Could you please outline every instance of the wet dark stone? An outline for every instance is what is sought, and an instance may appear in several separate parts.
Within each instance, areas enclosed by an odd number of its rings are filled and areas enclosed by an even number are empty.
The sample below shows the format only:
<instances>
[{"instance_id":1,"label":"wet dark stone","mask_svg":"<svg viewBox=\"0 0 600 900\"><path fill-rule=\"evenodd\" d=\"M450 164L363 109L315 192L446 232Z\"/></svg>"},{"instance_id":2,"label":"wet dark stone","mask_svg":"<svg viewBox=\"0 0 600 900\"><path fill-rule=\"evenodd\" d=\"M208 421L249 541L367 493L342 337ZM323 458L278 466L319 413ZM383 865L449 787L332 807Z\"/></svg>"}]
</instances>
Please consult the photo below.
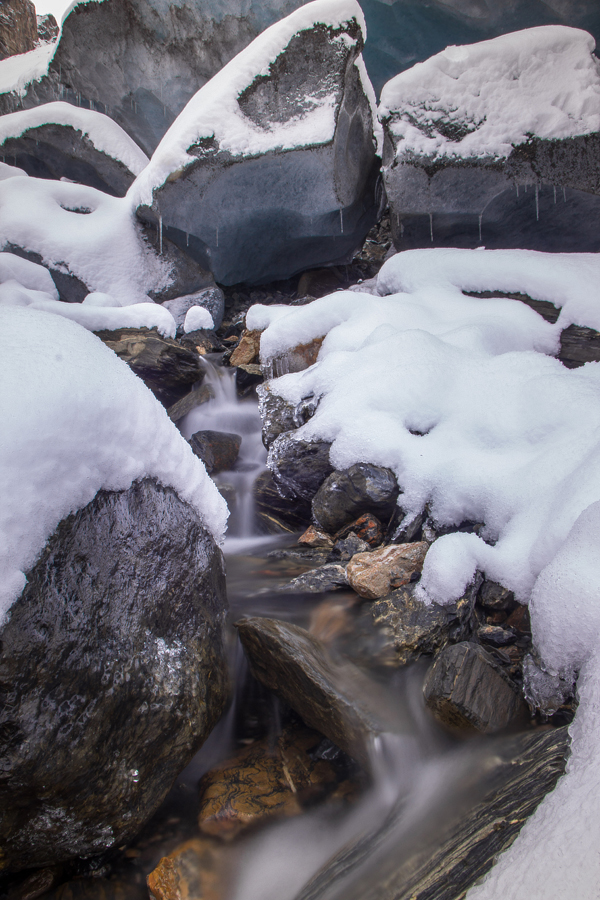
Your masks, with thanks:
<instances>
[{"instance_id":1,"label":"wet dark stone","mask_svg":"<svg viewBox=\"0 0 600 900\"><path fill-rule=\"evenodd\" d=\"M232 469L238 457L242 440L241 436L233 433L220 432L207 430L194 433L189 441L193 451L205 464L207 471L211 474Z\"/></svg>"},{"instance_id":2,"label":"wet dark stone","mask_svg":"<svg viewBox=\"0 0 600 900\"><path fill-rule=\"evenodd\" d=\"M0 760L0 840L3 852L0 869L19 870L97 854L128 842L158 807L176 777L209 734L223 710L227 693L227 674L222 632L226 608L223 556L196 513L171 490L146 479L121 492L101 492L85 508L61 522L34 567L27 574L27 584L0 633Z\"/></svg>"},{"instance_id":3,"label":"wet dark stone","mask_svg":"<svg viewBox=\"0 0 600 900\"><path fill-rule=\"evenodd\" d=\"M337 540L343 539L353 532L363 541L367 543L372 549L380 545L383 540L383 533L381 524L377 518L369 514L365 514L339 531L336 536Z\"/></svg>"},{"instance_id":4,"label":"wet dark stone","mask_svg":"<svg viewBox=\"0 0 600 900\"><path fill-rule=\"evenodd\" d=\"M371 549L370 545L359 537L355 532L350 532L346 537L340 538L335 542L329 556L330 561L349 561L355 554L367 552Z\"/></svg>"},{"instance_id":5,"label":"wet dark stone","mask_svg":"<svg viewBox=\"0 0 600 900\"><path fill-rule=\"evenodd\" d=\"M515 643L516 635L512 629L508 628L504 628L499 625L487 624L480 627L477 632L477 636L480 641L499 647Z\"/></svg>"},{"instance_id":6,"label":"wet dark stone","mask_svg":"<svg viewBox=\"0 0 600 900\"><path fill-rule=\"evenodd\" d=\"M500 584L496 582L485 580L481 586L478 597L479 603L487 609L498 610L506 610L514 606L514 593L505 588Z\"/></svg>"},{"instance_id":7,"label":"wet dark stone","mask_svg":"<svg viewBox=\"0 0 600 900\"><path fill-rule=\"evenodd\" d=\"M524 702L518 688L495 662L493 657L478 645L470 642L462 642L445 648L439 654L428 672L423 689L426 705L438 720L449 728L490 733L502 730L517 719L524 711Z\"/></svg>"},{"instance_id":8,"label":"wet dark stone","mask_svg":"<svg viewBox=\"0 0 600 900\"><path fill-rule=\"evenodd\" d=\"M275 527L275 520L283 524L282 530L302 530L309 524L311 512L309 502L298 498L292 499L282 496L271 472L266 469L255 481L253 487L253 495L257 512L257 516L261 517L266 533L278 533ZM273 531L271 527L269 522L273 523ZM268 521L263 517L268 517Z\"/></svg>"},{"instance_id":9,"label":"wet dark stone","mask_svg":"<svg viewBox=\"0 0 600 900\"><path fill-rule=\"evenodd\" d=\"M333 472L321 485L312 502L312 510L315 521L328 533L335 533L365 513L376 515L382 522L387 522L394 512L399 494L399 489L394 475L389 469L360 462L346 470Z\"/></svg>"},{"instance_id":10,"label":"wet dark stone","mask_svg":"<svg viewBox=\"0 0 600 900\"><path fill-rule=\"evenodd\" d=\"M347 588L347 580L344 565L329 563L298 576L288 583L281 586L281 591L285 593L322 593Z\"/></svg>"},{"instance_id":11,"label":"wet dark stone","mask_svg":"<svg viewBox=\"0 0 600 900\"><path fill-rule=\"evenodd\" d=\"M235 622L254 677L292 707L309 726L319 731L364 766L369 766L368 746L370 739L385 730L385 716L379 713L374 696L374 683L356 667L349 663L339 663L333 659L324 646L304 629L275 619L248 617Z\"/></svg>"},{"instance_id":12,"label":"wet dark stone","mask_svg":"<svg viewBox=\"0 0 600 900\"><path fill-rule=\"evenodd\" d=\"M267 463L280 493L291 500L310 502L333 469L329 459L330 443L319 441L312 442L294 438L293 434L284 433L279 436L270 447ZM338 530L324 528L333 531Z\"/></svg>"},{"instance_id":13,"label":"wet dark stone","mask_svg":"<svg viewBox=\"0 0 600 900\"><path fill-rule=\"evenodd\" d=\"M262 437L265 447L269 448L274 441L280 434L294 430L298 425L295 419L295 409L293 405L272 391L268 383L257 388L259 407L262 423Z\"/></svg>"},{"instance_id":14,"label":"wet dark stone","mask_svg":"<svg viewBox=\"0 0 600 900\"><path fill-rule=\"evenodd\" d=\"M436 809L435 817L423 816L420 822L413 821L406 831L404 793L382 825L350 843L322 868L298 895L297 900L346 900L458 900L492 867L498 855L512 843L525 822L564 772L569 751L569 737L566 727L544 731L531 731L494 740L488 753L473 752L472 758L466 758L464 768L443 787L443 805Z\"/></svg>"},{"instance_id":15,"label":"wet dark stone","mask_svg":"<svg viewBox=\"0 0 600 900\"><path fill-rule=\"evenodd\" d=\"M264 379L261 367L257 364L248 364L246 365L241 365L236 368L235 377L236 390L238 395L244 397L251 393L253 389L262 383Z\"/></svg>"},{"instance_id":16,"label":"wet dark stone","mask_svg":"<svg viewBox=\"0 0 600 900\"><path fill-rule=\"evenodd\" d=\"M166 409L169 417L173 422L178 422L193 409L214 398L214 391L210 385L198 383L186 394Z\"/></svg>"},{"instance_id":17,"label":"wet dark stone","mask_svg":"<svg viewBox=\"0 0 600 900\"><path fill-rule=\"evenodd\" d=\"M560 333L560 349L558 357L567 368L577 368L591 361L600 361L600 333L590 328L576 325L570 325Z\"/></svg>"}]
</instances>

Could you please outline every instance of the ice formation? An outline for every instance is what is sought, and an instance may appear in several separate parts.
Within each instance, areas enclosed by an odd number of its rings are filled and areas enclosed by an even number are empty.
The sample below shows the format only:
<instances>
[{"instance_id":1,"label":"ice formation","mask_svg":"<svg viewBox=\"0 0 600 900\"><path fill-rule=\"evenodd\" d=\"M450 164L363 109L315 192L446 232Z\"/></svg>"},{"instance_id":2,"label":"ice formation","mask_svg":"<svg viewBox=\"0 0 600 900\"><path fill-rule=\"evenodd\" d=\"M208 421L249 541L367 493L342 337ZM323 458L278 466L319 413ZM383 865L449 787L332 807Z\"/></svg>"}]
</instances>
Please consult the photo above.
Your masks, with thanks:
<instances>
[{"instance_id":1,"label":"ice formation","mask_svg":"<svg viewBox=\"0 0 600 900\"><path fill-rule=\"evenodd\" d=\"M102 342L75 323L37 309L0 306L0 364L2 371L0 461L0 578L0 615L4 615L25 584L25 572L33 564L51 533L65 516L89 504L99 489L124 490L135 480L148 476L173 489L195 509L218 542L223 538L228 508L204 468L144 383Z\"/></svg>"},{"instance_id":2,"label":"ice formation","mask_svg":"<svg viewBox=\"0 0 600 900\"><path fill-rule=\"evenodd\" d=\"M503 158L510 154L514 145L526 142L531 135L541 138L566 138L600 131L600 63L594 55L595 41L587 32L565 26L549 25L519 31L476 44L447 48L429 59L398 75L385 85L381 93L380 118L391 118L389 125L395 139L397 156L415 155L462 158L488 156Z\"/></svg>"}]
</instances>

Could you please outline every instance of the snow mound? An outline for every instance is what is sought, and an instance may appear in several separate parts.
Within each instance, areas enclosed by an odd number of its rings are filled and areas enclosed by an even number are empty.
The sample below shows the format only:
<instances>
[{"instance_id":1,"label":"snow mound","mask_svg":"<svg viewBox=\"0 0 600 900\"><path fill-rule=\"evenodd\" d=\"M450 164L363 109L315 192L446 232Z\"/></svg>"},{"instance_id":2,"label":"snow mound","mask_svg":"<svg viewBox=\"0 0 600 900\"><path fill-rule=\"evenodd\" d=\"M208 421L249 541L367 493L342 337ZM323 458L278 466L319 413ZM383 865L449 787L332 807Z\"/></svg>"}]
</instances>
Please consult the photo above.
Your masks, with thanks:
<instances>
[{"instance_id":1,"label":"snow mound","mask_svg":"<svg viewBox=\"0 0 600 900\"><path fill-rule=\"evenodd\" d=\"M192 164L198 158L189 149L208 142L235 156L249 156L300 146L324 144L332 140L335 130L336 94L320 90L315 95L307 97L304 111L285 122L274 122L266 129L244 114L238 102L239 96L259 76L269 74L269 68L298 32L311 29L318 23L337 28L355 18L366 37L366 28L362 11L356 0L312 0L280 21L267 28L194 95L159 144L148 167L130 188L130 195L135 198L135 205L152 204L152 189L164 183L168 176ZM339 39L350 40L349 35L341 35ZM360 77L367 77L365 69Z\"/></svg>"},{"instance_id":2,"label":"snow mound","mask_svg":"<svg viewBox=\"0 0 600 900\"><path fill-rule=\"evenodd\" d=\"M71 127L89 139L96 149L121 162L136 176L145 168L149 161L146 155L120 126L106 115L92 110L83 109L61 101L56 101L32 108L0 116L0 146L9 138L18 138L27 130L49 124L57 124Z\"/></svg>"},{"instance_id":3,"label":"snow mound","mask_svg":"<svg viewBox=\"0 0 600 900\"><path fill-rule=\"evenodd\" d=\"M22 177L28 177L27 173L23 170L15 166L9 165L3 162L0 162L0 181L19 176Z\"/></svg>"},{"instance_id":4,"label":"snow mound","mask_svg":"<svg viewBox=\"0 0 600 900\"><path fill-rule=\"evenodd\" d=\"M47 73L59 41L41 44L33 50L26 53L9 57L0 61L0 94L12 92L24 97L28 87L32 82L41 80Z\"/></svg>"},{"instance_id":5,"label":"snow mound","mask_svg":"<svg viewBox=\"0 0 600 900\"><path fill-rule=\"evenodd\" d=\"M39 254L44 264L60 271L72 273L93 291L103 292L114 297L115 305L126 306L137 303L149 303L148 292L169 285L171 278L168 264L159 258L143 240L140 226L127 199L113 197L90 187L70 183L30 178L12 178L0 182L0 247L15 246Z\"/></svg>"},{"instance_id":6,"label":"snow mound","mask_svg":"<svg viewBox=\"0 0 600 900\"><path fill-rule=\"evenodd\" d=\"M0 251L0 284L11 281L18 282L23 288L46 293L52 300L58 300L58 294L53 280L48 270L44 267L10 253Z\"/></svg>"},{"instance_id":7,"label":"snow mound","mask_svg":"<svg viewBox=\"0 0 600 900\"><path fill-rule=\"evenodd\" d=\"M214 329L214 324L212 316L208 310L199 306L193 306L187 311L183 325L183 330L186 334L199 329Z\"/></svg>"},{"instance_id":8,"label":"snow mound","mask_svg":"<svg viewBox=\"0 0 600 900\"><path fill-rule=\"evenodd\" d=\"M600 62L593 54L595 40L587 32L564 26L550 25L527 29L471 45L450 47L390 80L382 89L379 115L382 120L390 118L389 127L395 139L397 156L412 154L430 157L508 157L513 146L524 142L532 135L541 138L566 138L600 131Z\"/></svg>"},{"instance_id":9,"label":"snow mound","mask_svg":"<svg viewBox=\"0 0 600 900\"><path fill-rule=\"evenodd\" d=\"M0 307L0 364L2 368L0 410L3 425L0 440L0 613L2 617L25 586L24 572L33 565L50 534L64 517L88 504L100 489L126 490L135 480L150 476L173 489L196 510L217 541L223 540L228 508L204 468L144 383L100 340L71 321L33 309Z\"/></svg>"}]
</instances>

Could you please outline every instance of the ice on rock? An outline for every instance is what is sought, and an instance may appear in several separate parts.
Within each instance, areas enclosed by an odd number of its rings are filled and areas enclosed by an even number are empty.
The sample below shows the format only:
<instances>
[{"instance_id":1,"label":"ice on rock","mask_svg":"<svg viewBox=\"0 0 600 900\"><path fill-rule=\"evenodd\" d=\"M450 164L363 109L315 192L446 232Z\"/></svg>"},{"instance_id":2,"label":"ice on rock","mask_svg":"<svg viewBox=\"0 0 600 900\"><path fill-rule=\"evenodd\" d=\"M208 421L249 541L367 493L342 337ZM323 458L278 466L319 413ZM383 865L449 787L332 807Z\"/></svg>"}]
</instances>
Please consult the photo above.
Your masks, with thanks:
<instances>
[{"instance_id":1,"label":"ice on rock","mask_svg":"<svg viewBox=\"0 0 600 900\"><path fill-rule=\"evenodd\" d=\"M219 283L258 282L287 277L306 268L348 260L375 220L379 201L373 93L360 58L365 32L362 12L355 0L314 0L267 29L226 66L192 98L161 141L152 158L129 192L143 221L160 222L166 234L214 274Z\"/></svg>"},{"instance_id":2,"label":"ice on rock","mask_svg":"<svg viewBox=\"0 0 600 900\"><path fill-rule=\"evenodd\" d=\"M201 464L144 383L102 342L77 324L36 309L0 306L1 419L3 424L0 445L0 613L3 617L24 586L24 572L34 563L49 536L64 517L88 504L99 490L125 490L134 481L148 476L173 489L195 509L218 542L223 539L228 508Z\"/></svg>"}]
</instances>

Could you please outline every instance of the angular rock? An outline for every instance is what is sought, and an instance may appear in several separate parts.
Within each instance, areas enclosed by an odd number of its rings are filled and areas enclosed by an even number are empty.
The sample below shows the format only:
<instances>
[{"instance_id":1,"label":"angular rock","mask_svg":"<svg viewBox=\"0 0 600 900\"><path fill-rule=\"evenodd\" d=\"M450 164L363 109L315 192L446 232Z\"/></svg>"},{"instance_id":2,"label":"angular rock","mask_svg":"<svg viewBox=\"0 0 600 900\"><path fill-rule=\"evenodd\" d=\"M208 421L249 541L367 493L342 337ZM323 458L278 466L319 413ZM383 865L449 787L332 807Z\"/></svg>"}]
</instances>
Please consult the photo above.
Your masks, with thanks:
<instances>
[{"instance_id":1,"label":"angular rock","mask_svg":"<svg viewBox=\"0 0 600 900\"><path fill-rule=\"evenodd\" d=\"M311 525L298 539L298 543L309 547L318 548L331 549L333 546L333 541L330 536Z\"/></svg>"},{"instance_id":2,"label":"angular rock","mask_svg":"<svg viewBox=\"0 0 600 900\"><path fill-rule=\"evenodd\" d=\"M352 531L363 541L373 548L377 547L383 541L383 533L381 524L377 518L368 514L364 514L355 521L341 529L336 535L337 540L345 538ZM409 543L407 541L402 543Z\"/></svg>"},{"instance_id":3,"label":"angular rock","mask_svg":"<svg viewBox=\"0 0 600 900\"><path fill-rule=\"evenodd\" d=\"M215 474L219 472L232 469L238 457L242 439L240 435L230 433L205 430L194 433L189 441L193 451L204 463L209 474Z\"/></svg>"},{"instance_id":4,"label":"angular rock","mask_svg":"<svg viewBox=\"0 0 600 900\"><path fill-rule=\"evenodd\" d=\"M385 712L378 708L374 700L375 685L361 670L349 663L338 663L331 657L322 644L302 628L274 619L248 617L235 622L254 677L292 707L310 727L319 731L364 766L369 767L369 744L376 735L389 728Z\"/></svg>"},{"instance_id":5,"label":"angular rock","mask_svg":"<svg viewBox=\"0 0 600 900\"><path fill-rule=\"evenodd\" d=\"M286 374L298 372L305 370L316 362L324 337L324 336L315 339L307 343L298 345L288 350L283 354L275 357L267 363L268 378L276 378Z\"/></svg>"},{"instance_id":6,"label":"angular rock","mask_svg":"<svg viewBox=\"0 0 600 900\"><path fill-rule=\"evenodd\" d=\"M329 459L330 443L321 441L307 441L295 438L293 434L283 433L277 437L269 449L267 465L281 494L291 500L310 502L333 469Z\"/></svg>"},{"instance_id":7,"label":"angular rock","mask_svg":"<svg viewBox=\"0 0 600 900\"><path fill-rule=\"evenodd\" d=\"M390 518L394 511L399 493L399 489L394 475L389 469L364 463L358 463L346 470L333 472L324 482L314 497L312 508L314 520L327 532L335 533L365 513L375 515L384 522Z\"/></svg>"},{"instance_id":8,"label":"angular rock","mask_svg":"<svg viewBox=\"0 0 600 900\"><path fill-rule=\"evenodd\" d=\"M262 437L265 447L269 448L276 438L282 433L294 430L297 426L295 418L295 408L287 401L272 391L271 386L267 383L257 388L259 407L262 423Z\"/></svg>"},{"instance_id":9,"label":"angular rock","mask_svg":"<svg viewBox=\"0 0 600 900\"><path fill-rule=\"evenodd\" d=\"M29 0L4 0L0 9L0 60L16 55L26 53L34 49L38 39L38 30L36 13L34 3Z\"/></svg>"},{"instance_id":10,"label":"angular rock","mask_svg":"<svg viewBox=\"0 0 600 900\"><path fill-rule=\"evenodd\" d=\"M238 396L244 397L251 393L254 388L256 388L263 383L264 379L261 366L257 364L249 364L245 365L240 365L236 367L235 378L236 389Z\"/></svg>"},{"instance_id":11,"label":"angular rock","mask_svg":"<svg viewBox=\"0 0 600 900\"><path fill-rule=\"evenodd\" d=\"M271 472L266 470L255 481L253 487L253 497L258 517L267 533L276 533L287 530L297 530L305 528L310 521L310 504L306 501L284 497L280 492Z\"/></svg>"},{"instance_id":12,"label":"angular rock","mask_svg":"<svg viewBox=\"0 0 600 900\"><path fill-rule=\"evenodd\" d=\"M441 651L427 674L423 689L426 704L435 717L444 725L451 728L490 734L505 729L524 712L524 702L519 690L495 662L492 656L475 643L463 642L446 648Z\"/></svg>"},{"instance_id":13,"label":"angular rock","mask_svg":"<svg viewBox=\"0 0 600 900\"><path fill-rule=\"evenodd\" d=\"M193 409L214 398L214 391L211 386L200 383L193 387L191 391L186 394L166 409L170 419L175 423L179 421Z\"/></svg>"},{"instance_id":14,"label":"angular rock","mask_svg":"<svg viewBox=\"0 0 600 900\"><path fill-rule=\"evenodd\" d=\"M319 593L338 590L347 587L348 583L344 566L332 562L300 575L281 587L281 591L287 593Z\"/></svg>"},{"instance_id":15,"label":"angular rock","mask_svg":"<svg viewBox=\"0 0 600 900\"><path fill-rule=\"evenodd\" d=\"M43 43L52 43L57 39L60 30L55 17L51 14L37 15L37 28L39 41Z\"/></svg>"},{"instance_id":16,"label":"angular rock","mask_svg":"<svg viewBox=\"0 0 600 900\"><path fill-rule=\"evenodd\" d=\"M496 582L485 580L481 586L478 596L478 600L481 605L487 609L496 610L506 610L514 605L514 594L503 586Z\"/></svg>"},{"instance_id":17,"label":"angular rock","mask_svg":"<svg viewBox=\"0 0 600 900\"><path fill-rule=\"evenodd\" d=\"M121 492L100 492L89 505L60 523L35 566L27 573L27 584L0 633L0 678L4 699L0 714L0 755L3 761L0 788L0 836L3 852L0 868L15 870L98 854L129 841L160 804L176 776L187 764L221 715L227 696L227 670L223 644L223 630L226 607L223 557L195 512L172 491L146 479Z\"/></svg>"},{"instance_id":18,"label":"angular rock","mask_svg":"<svg viewBox=\"0 0 600 900\"><path fill-rule=\"evenodd\" d=\"M337 539L330 553L329 559L332 561L341 561L346 562L350 560L358 554L363 555L371 550L369 545L358 537L355 532L350 532L346 537Z\"/></svg>"},{"instance_id":19,"label":"angular rock","mask_svg":"<svg viewBox=\"0 0 600 900\"><path fill-rule=\"evenodd\" d=\"M212 330L204 329L199 329L182 335L179 339L180 343L184 346L195 349L198 354L202 356L214 352L222 352L223 348L218 338Z\"/></svg>"},{"instance_id":20,"label":"angular rock","mask_svg":"<svg viewBox=\"0 0 600 900\"><path fill-rule=\"evenodd\" d=\"M229 361L231 366L247 365L258 360L261 332L245 330L243 333L239 342L232 354Z\"/></svg>"},{"instance_id":21,"label":"angular rock","mask_svg":"<svg viewBox=\"0 0 600 900\"><path fill-rule=\"evenodd\" d=\"M197 306L207 309L212 317L215 330L220 327L223 319L224 307L224 293L218 286L211 286L187 295L164 301L162 305L166 307L173 316L178 328L182 328L187 312L193 307Z\"/></svg>"},{"instance_id":22,"label":"angular rock","mask_svg":"<svg viewBox=\"0 0 600 900\"><path fill-rule=\"evenodd\" d=\"M362 597L372 600L385 596L392 590L408 583L420 575L429 545L426 541L396 545L392 544L368 553L357 553L347 565L348 584Z\"/></svg>"},{"instance_id":23,"label":"angular rock","mask_svg":"<svg viewBox=\"0 0 600 900\"><path fill-rule=\"evenodd\" d=\"M600 361L600 334L593 329L572 324L561 332L560 341L560 349L558 357L567 368L577 368L591 361Z\"/></svg>"},{"instance_id":24,"label":"angular rock","mask_svg":"<svg viewBox=\"0 0 600 900\"><path fill-rule=\"evenodd\" d=\"M97 333L101 340L132 368L131 369L141 378L160 400L170 407L174 398L173 393L181 395L186 386L196 383L203 378L204 372L197 353L169 338L162 338L155 329L140 329L124 328L111 331L103 331Z\"/></svg>"},{"instance_id":25,"label":"angular rock","mask_svg":"<svg viewBox=\"0 0 600 900\"><path fill-rule=\"evenodd\" d=\"M516 634L511 628L504 628L499 625L486 624L480 627L477 631L477 638L481 641L492 645L496 647L500 647L514 643L516 639Z\"/></svg>"},{"instance_id":26,"label":"angular rock","mask_svg":"<svg viewBox=\"0 0 600 900\"><path fill-rule=\"evenodd\" d=\"M161 217L168 236L188 252L222 284L261 283L288 278L307 268L349 262L380 213L383 200L375 142L371 87L360 56L364 41L360 6L348 0L343 14L323 4L310 20L305 9L298 10L265 32L197 93L172 126L133 191L141 221L154 223Z\"/></svg>"},{"instance_id":27,"label":"angular rock","mask_svg":"<svg viewBox=\"0 0 600 900\"><path fill-rule=\"evenodd\" d=\"M0 118L0 155L11 159L30 176L58 180L65 178L115 196L123 197L136 177L148 163L148 157L117 124L100 113L90 110L82 110L60 100L32 109L22 110Z\"/></svg>"},{"instance_id":28,"label":"angular rock","mask_svg":"<svg viewBox=\"0 0 600 900\"><path fill-rule=\"evenodd\" d=\"M411 586L406 586L392 592L371 605L370 610L375 626L385 634L386 640L378 650L376 657L378 663L391 666L402 666L417 659L423 654L432 654L442 648L449 642L463 639L468 629L473 607L473 599L468 594L453 604L443 606L435 603L425 603L417 599Z\"/></svg>"}]
</instances>

